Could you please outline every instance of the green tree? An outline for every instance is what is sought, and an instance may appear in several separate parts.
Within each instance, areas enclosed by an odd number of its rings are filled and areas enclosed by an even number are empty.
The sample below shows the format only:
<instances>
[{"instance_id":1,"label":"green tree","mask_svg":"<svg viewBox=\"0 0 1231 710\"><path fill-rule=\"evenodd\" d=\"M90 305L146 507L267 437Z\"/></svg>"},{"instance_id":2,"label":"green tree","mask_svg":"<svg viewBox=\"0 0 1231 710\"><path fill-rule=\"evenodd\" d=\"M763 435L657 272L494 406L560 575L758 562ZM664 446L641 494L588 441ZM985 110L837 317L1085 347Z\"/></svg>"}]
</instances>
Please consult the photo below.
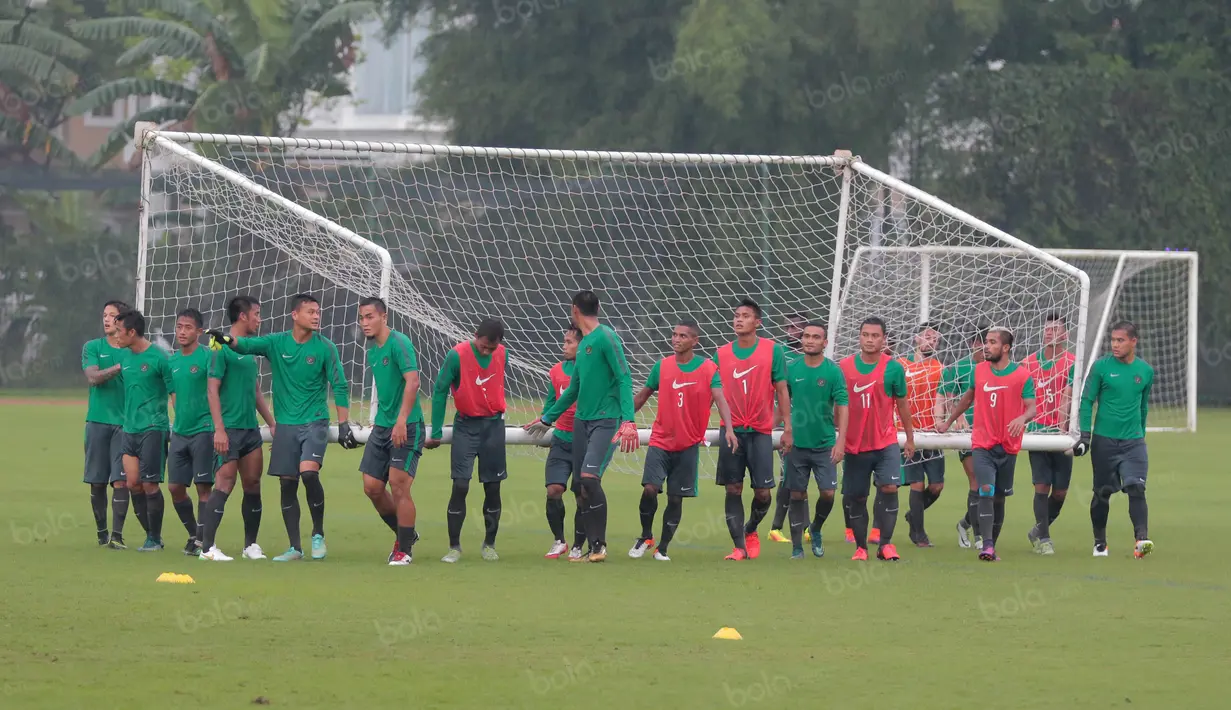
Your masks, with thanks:
<instances>
[{"instance_id":1,"label":"green tree","mask_svg":"<svg viewBox=\"0 0 1231 710\"><path fill-rule=\"evenodd\" d=\"M133 74L101 85L73 102L69 112L81 113L129 96L160 96L167 102L145 110L114 130L94 158L99 165L122 149L139 121L190 122L194 130L263 135L292 135L315 101L348 94L347 74L356 57L352 25L375 12L376 3L354 0L134 0L130 3L140 14L83 21L72 24L73 35L87 41L133 40L116 62Z\"/></svg>"}]
</instances>

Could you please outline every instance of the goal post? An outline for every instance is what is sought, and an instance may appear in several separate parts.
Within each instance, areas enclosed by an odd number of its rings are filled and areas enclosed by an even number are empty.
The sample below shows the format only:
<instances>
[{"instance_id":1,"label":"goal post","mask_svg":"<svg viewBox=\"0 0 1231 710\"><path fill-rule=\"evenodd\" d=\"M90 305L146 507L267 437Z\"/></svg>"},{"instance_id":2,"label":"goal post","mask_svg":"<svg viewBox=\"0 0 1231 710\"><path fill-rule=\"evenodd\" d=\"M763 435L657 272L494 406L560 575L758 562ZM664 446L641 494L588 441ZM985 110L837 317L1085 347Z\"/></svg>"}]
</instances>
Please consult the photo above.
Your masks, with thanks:
<instances>
[{"instance_id":1,"label":"goal post","mask_svg":"<svg viewBox=\"0 0 1231 710\"><path fill-rule=\"evenodd\" d=\"M894 298L865 298L864 291L895 293L910 275L905 266L862 255L875 246L1007 248L1014 251L1007 288L1019 303L1043 297L1084 325L1089 288L1086 273L850 156L719 155L517 149L243 136L146 130L137 132L143 151L143 202L138 299L157 334L169 334L176 310L191 305L202 311L211 327L224 326L226 299L245 292L262 301L263 333L289 328L288 298L298 292L313 293L322 303L322 333L338 344L351 389L352 409L374 397L365 375L363 338L356 324L357 301L381 293L389 306L391 325L410 336L418 355L423 397L430 397L441 362L453 345L469 338L482 317L500 317L506 326L509 445L541 444L519 428L541 412L549 369L559 360L571 297L578 289L593 289L602 299L601 319L621 333L636 389L670 347L670 329L682 318L694 318L701 326L703 356L731 339L731 314L740 297L751 297L764 306L762 337L783 339L797 316L830 324L836 355L850 354L860 321L869 314L896 319L899 300L911 300L911 328L919 296L906 288ZM995 310L978 282L990 265L971 261L950 275L967 286L931 292L930 301L954 313L988 312L1001 326L1029 327L1025 307ZM933 448L969 448L969 434L923 432L917 444ZM1059 433L1029 436L1026 448L1057 450L1071 447L1073 437ZM642 441L648 443L654 400L636 416Z\"/></svg>"}]
</instances>

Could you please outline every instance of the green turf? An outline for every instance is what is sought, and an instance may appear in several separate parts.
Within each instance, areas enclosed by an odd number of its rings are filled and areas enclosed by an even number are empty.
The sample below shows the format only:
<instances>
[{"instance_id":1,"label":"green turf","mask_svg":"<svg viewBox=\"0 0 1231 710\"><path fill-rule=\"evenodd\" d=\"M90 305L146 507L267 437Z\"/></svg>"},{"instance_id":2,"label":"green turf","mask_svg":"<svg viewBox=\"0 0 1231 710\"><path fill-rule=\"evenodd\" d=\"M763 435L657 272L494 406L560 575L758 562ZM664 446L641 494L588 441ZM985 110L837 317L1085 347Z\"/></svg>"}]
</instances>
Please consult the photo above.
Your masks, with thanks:
<instances>
[{"instance_id":1,"label":"green turf","mask_svg":"<svg viewBox=\"0 0 1231 710\"><path fill-rule=\"evenodd\" d=\"M837 510L826 527L829 557L792 563L787 545L766 544L761 559L739 565L721 561L731 546L721 516L723 495L711 485L687 505L670 564L624 555L637 532L638 478L609 474L611 559L601 566L542 560L550 539L542 513L542 470L532 458L511 458L497 564L479 560L479 495L470 500L462 563L444 566L447 451L428 453L414 489L423 539L409 569L385 566L391 536L372 512L355 471L360 454L330 447L326 467L328 560L284 565L238 560L241 526L237 500L230 503L219 542L237 561L214 565L181 556L184 531L168 505L165 552L150 554L96 549L86 487L80 483L82 407L0 401L0 428L7 444L0 493L7 525L3 540L0 664L0 708L238 708L262 698L281 708L621 708L814 707L956 708L1227 707L1219 679L1226 668L1231 570L1218 552L1231 527L1231 488L1220 438L1231 424L1228 412L1202 411L1199 435L1167 434L1151 438L1150 497L1155 556L1135 562L1124 498L1112 502L1111 558L1090 558L1088 459L1078 462L1071 500L1053 529L1059 552L1053 559L1034 556L1024 535L1032 520L1027 465L1022 460L997 564L982 563L956 546L953 525L964 508L963 477L950 459L951 488L928 513L935 550L901 545L902 563L850 563ZM267 484L261 542L272 556L286 547L275 486ZM193 574L195 585L156 584L165 571ZM723 625L738 628L742 642L710 639ZM140 543L139 527L130 512L127 540Z\"/></svg>"}]
</instances>

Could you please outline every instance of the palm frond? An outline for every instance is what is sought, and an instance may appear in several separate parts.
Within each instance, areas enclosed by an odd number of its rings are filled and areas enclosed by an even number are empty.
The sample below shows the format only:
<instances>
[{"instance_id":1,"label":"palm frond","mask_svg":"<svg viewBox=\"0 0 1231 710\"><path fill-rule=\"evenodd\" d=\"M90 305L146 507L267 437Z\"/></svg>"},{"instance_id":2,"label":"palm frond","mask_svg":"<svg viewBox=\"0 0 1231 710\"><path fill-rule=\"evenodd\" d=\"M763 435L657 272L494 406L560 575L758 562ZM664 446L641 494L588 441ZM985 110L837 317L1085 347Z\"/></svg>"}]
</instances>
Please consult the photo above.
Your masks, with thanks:
<instances>
[{"instance_id":1,"label":"palm frond","mask_svg":"<svg viewBox=\"0 0 1231 710\"><path fill-rule=\"evenodd\" d=\"M107 135L102 144L90 159L91 165L97 168L103 166L122 151L126 145L133 141L136 124L143 121L153 122L161 125L166 123L185 120L189 116L192 107L188 104L178 103L152 107L138 113L123 124L117 126Z\"/></svg>"},{"instance_id":2,"label":"palm frond","mask_svg":"<svg viewBox=\"0 0 1231 710\"><path fill-rule=\"evenodd\" d=\"M75 84L77 77L75 73L52 57L32 48L10 44L0 44L0 64L6 71L18 74L32 82L65 86Z\"/></svg>"},{"instance_id":3,"label":"palm frond","mask_svg":"<svg viewBox=\"0 0 1231 710\"><path fill-rule=\"evenodd\" d=\"M161 12L183 21L202 37L212 36L219 51L227 61L236 67L240 66L242 58L226 25L213 14L209 3L204 3L197 0L129 0L128 7L143 10L153 10Z\"/></svg>"},{"instance_id":4,"label":"palm frond","mask_svg":"<svg viewBox=\"0 0 1231 710\"><path fill-rule=\"evenodd\" d=\"M54 57L68 59L86 59L90 54L90 49L72 38L41 25L28 22L23 25L16 41L12 40L18 22L7 20L0 20L0 36L11 43L27 47Z\"/></svg>"},{"instance_id":5,"label":"palm frond","mask_svg":"<svg viewBox=\"0 0 1231 710\"><path fill-rule=\"evenodd\" d=\"M292 61L303 48L310 45L319 38L320 34L342 25L348 26L362 22L375 16L379 8L377 3L364 0L358 0L353 2L347 2L334 6L321 15L307 30L298 35L288 55Z\"/></svg>"},{"instance_id":6,"label":"palm frond","mask_svg":"<svg viewBox=\"0 0 1231 710\"><path fill-rule=\"evenodd\" d=\"M205 48L203 40L191 47L185 47L178 38L166 37L147 37L121 54L116 60L117 66L123 67L146 64L158 57L167 56L201 58L205 57Z\"/></svg>"},{"instance_id":7,"label":"palm frond","mask_svg":"<svg viewBox=\"0 0 1231 710\"><path fill-rule=\"evenodd\" d=\"M199 51L203 44L203 38L190 26L178 21L157 19L138 16L124 16L77 21L70 25L70 30L75 36L88 41L106 42L133 37L152 38L174 43L182 52Z\"/></svg>"},{"instance_id":8,"label":"palm frond","mask_svg":"<svg viewBox=\"0 0 1231 710\"><path fill-rule=\"evenodd\" d=\"M245 57L245 75L248 80L254 82L259 82L262 77L269 68L271 51L268 43L262 43Z\"/></svg>"},{"instance_id":9,"label":"palm frond","mask_svg":"<svg viewBox=\"0 0 1231 710\"><path fill-rule=\"evenodd\" d=\"M99 86L74 100L64 111L69 116L80 115L103 106L111 105L118 100L133 96L149 96L154 95L166 98L179 103L193 104L199 96L196 91L178 83L143 77L130 77L111 81Z\"/></svg>"},{"instance_id":10,"label":"palm frond","mask_svg":"<svg viewBox=\"0 0 1231 710\"><path fill-rule=\"evenodd\" d=\"M78 170L87 170L87 164L78 156L57 136L46 127L36 122L31 124L0 112L0 133L16 144L23 144L30 148L29 153L36 155L48 155L65 166Z\"/></svg>"}]
</instances>

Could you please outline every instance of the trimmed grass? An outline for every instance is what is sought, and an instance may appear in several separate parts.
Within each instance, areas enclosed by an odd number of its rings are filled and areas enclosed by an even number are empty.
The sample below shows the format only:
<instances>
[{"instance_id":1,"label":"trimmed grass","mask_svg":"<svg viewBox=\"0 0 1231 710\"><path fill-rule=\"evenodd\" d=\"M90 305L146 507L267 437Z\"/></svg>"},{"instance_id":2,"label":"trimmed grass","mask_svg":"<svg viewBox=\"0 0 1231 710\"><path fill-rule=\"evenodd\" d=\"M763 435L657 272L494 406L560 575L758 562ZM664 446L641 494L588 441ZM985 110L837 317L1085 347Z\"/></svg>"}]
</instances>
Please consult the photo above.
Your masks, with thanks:
<instances>
[{"instance_id":1,"label":"trimmed grass","mask_svg":"<svg viewBox=\"0 0 1231 710\"><path fill-rule=\"evenodd\" d=\"M236 708L262 700L283 708L510 708L787 707L839 701L843 706L951 708L991 702L1000 708L1226 706L1219 679L1226 668L1231 567L1214 562L1231 526L1231 486L1220 438L1231 424L1231 412L1202 411L1201 433L1152 435L1149 497L1155 556L1135 562L1124 497L1113 500L1109 559L1090 558L1089 459L1078 460L1068 504L1052 530L1059 554L1048 559L1032 555L1025 534L1032 522L1028 465L1023 456L1000 547L1001 563L987 565L956 546L953 524L964 511L964 477L950 456L948 490L927 515L935 549L917 550L907 543L905 521L898 523L901 563L852 563L837 509L825 527L829 555L790 562L789 546L764 542L761 558L741 565L721 561L730 548L718 487L704 484L700 498L688 501L669 564L624 555L638 533L639 477L609 473L611 558L601 566L542 560L551 539L544 519L541 461L513 447L496 564L479 560L481 487L472 486L461 564L438 563L446 548L447 450L425 453L414 489L422 538L413 566L393 569L383 564L393 537L371 510L356 471L361 452L329 447L326 466L328 560L281 565L237 559L242 535L238 500L231 500L218 543L237 561L211 565L180 555L185 532L168 504L163 553L144 554L97 549L86 487L80 483L82 405L51 406L0 399L0 427L9 446L0 485L5 514L0 692L1 707ZM286 546L275 484L266 483L261 542L271 557ZM155 584L164 571L193 574L194 585ZM723 625L737 627L744 641L711 640ZM141 531L130 511L126 538L139 544Z\"/></svg>"}]
</instances>

